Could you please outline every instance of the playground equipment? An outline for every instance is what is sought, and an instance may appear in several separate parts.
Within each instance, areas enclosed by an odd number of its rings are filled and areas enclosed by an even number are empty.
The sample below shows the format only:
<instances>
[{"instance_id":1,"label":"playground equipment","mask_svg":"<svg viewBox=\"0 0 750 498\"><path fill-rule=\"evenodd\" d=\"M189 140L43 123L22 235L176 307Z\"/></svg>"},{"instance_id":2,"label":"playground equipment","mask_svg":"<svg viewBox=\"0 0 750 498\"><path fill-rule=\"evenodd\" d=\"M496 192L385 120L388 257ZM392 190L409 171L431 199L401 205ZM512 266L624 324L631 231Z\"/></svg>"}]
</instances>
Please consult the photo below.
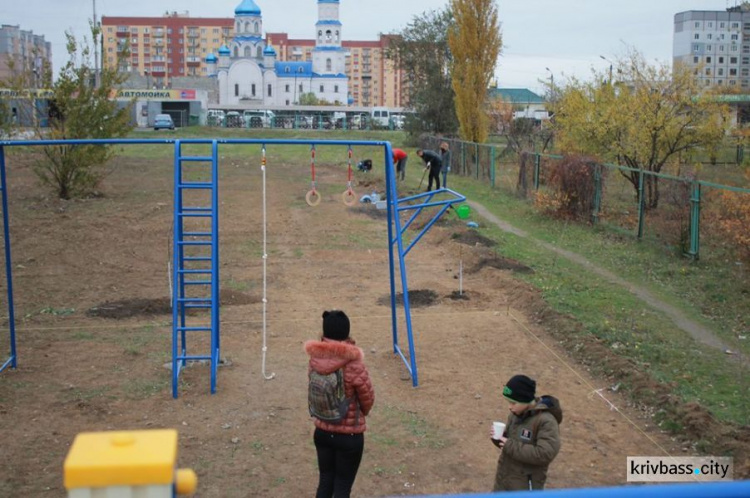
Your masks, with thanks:
<instances>
[{"instance_id":1,"label":"playground equipment","mask_svg":"<svg viewBox=\"0 0 750 498\"><path fill-rule=\"evenodd\" d=\"M386 192L392 332L394 353L400 356L411 376L413 387L419 385L409 299L406 257L415 245L443 214L454 204L464 202L465 196L445 188L401 199L397 196L395 171L390 142L367 141L251 139L89 139L80 140L0 141L0 164L5 242L7 291L10 329L11 355L3 367L16 366L15 331L12 287L9 224L7 212L7 189L5 185L5 147L15 146L66 145L111 145L172 144L174 149L174 227L172 281L172 395L178 397L179 375L188 362L201 361L210 364L210 391L215 394L221 346L219 288L218 149L220 144L245 145L261 145L263 152L270 145L310 145L312 186L305 199L313 206L321 201L315 182L315 145L336 146L382 146L385 158ZM396 264L399 271L409 352L402 350L398 335L398 309L396 303ZM441 207L406 247L403 238L404 233L423 210L432 207ZM187 335L208 334L209 351L201 355L188 354ZM182 155L183 145L211 147L206 155ZM209 310L208 324L187 313L192 309ZM263 372L264 378L273 378L265 373L265 354L267 350L264 319ZM411 213L405 224L400 215ZM267 256L264 242L264 265ZM264 215L264 241L266 220Z\"/></svg>"},{"instance_id":2,"label":"playground equipment","mask_svg":"<svg viewBox=\"0 0 750 498\"><path fill-rule=\"evenodd\" d=\"M353 190L352 183L353 172L352 167L352 154L353 154L351 146L349 146L348 151L348 158L347 162L348 168L348 173L347 190L342 194L342 198L345 205L352 206L356 203L356 199L355 194Z\"/></svg>"},{"instance_id":3,"label":"playground equipment","mask_svg":"<svg viewBox=\"0 0 750 498\"><path fill-rule=\"evenodd\" d=\"M70 498L117 498L130 497L169 498L179 495L189 495L195 493L197 486L197 476L191 469L176 469L177 453L177 430L151 430L147 431L124 431L77 434L64 463L64 484Z\"/></svg>"},{"instance_id":4,"label":"playground equipment","mask_svg":"<svg viewBox=\"0 0 750 498\"><path fill-rule=\"evenodd\" d=\"M267 338L267 306L268 302L267 295L267 261L268 257L267 250L267 208L266 185L266 150L265 145L262 148L261 170L262 172L262 202L263 206L262 210L263 224L263 246L262 263L263 271L262 324L262 334L263 338L262 349L262 374L265 380L270 380L275 377L275 373L266 374Z\"/></svg>"}]
</instances>

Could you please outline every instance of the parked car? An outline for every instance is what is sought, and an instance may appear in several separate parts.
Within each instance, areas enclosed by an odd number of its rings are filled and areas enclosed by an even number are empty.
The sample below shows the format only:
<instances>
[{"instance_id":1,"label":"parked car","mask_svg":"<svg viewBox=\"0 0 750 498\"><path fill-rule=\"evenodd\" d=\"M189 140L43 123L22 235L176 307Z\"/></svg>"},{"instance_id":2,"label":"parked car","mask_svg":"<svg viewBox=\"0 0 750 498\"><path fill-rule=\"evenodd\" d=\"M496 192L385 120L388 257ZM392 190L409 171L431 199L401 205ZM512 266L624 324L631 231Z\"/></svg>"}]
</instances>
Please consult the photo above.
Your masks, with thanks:
<instances>
[{"instance_id":1,"label":"parked car","mask_svg":"<svg viewBox=\"0 0 750 498\"><path fill-rule=\"evenodd\" d=\"M159 114L155 116L154 125L154 130L167 129L172 130L176 129L174 123L170 115L166 114Z\"/></svg>"},{"instance_id":2,"label":"parked car","mask_svg":"<svg viewBox=\"0 0 750 498\"><path fill-rule=\"evenodd\" d=\"M244 126L244 121L243 116L238 113L240 112L231 111L226 113L226 118L225 122L227 127L236 127L240 128Z\"/></svg>"},{"instance_id":3,"label":"parked car","mask_svg":"<svg viewBox=\"0 0 750 498\"><path fill-rule=\"evenodd\" d=\"M224 126L226 116L224 110L213 109L209 109L207 115L207 126Z\"/></svg>"}]
</instances>

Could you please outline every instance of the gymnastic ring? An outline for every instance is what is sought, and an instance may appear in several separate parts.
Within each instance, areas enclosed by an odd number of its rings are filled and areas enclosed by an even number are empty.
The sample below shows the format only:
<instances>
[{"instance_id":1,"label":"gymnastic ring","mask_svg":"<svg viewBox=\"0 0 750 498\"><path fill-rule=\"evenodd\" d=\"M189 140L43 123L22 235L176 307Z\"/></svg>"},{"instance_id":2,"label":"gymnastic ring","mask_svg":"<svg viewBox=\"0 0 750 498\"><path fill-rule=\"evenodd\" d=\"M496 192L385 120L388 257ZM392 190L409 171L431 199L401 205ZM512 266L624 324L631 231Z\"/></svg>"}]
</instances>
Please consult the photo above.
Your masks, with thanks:
<instances>
[{"instance_id":1,"label":"gymnastic ring","mask_svg":"<svg viewBox=\"0 0 750 498\"><path fill-rule=\"evenodd\" d=\"M356 201L356 197L354 191L351 189L347 189L342 195L342 199L345 205L350 206L351 206L355 205Z\"/></svg>"},{"instance_id":2,"label":"gymnastic ring","mask_svg":"<svg viewBox=\"0 0 750 498\"><path fill-rule=\"evenodd\" d=\"M315 189L308 191L305 198L308 205L313 207L318 205L319 204L321 200L321 196Z\"/></svg>"}]
</instances>

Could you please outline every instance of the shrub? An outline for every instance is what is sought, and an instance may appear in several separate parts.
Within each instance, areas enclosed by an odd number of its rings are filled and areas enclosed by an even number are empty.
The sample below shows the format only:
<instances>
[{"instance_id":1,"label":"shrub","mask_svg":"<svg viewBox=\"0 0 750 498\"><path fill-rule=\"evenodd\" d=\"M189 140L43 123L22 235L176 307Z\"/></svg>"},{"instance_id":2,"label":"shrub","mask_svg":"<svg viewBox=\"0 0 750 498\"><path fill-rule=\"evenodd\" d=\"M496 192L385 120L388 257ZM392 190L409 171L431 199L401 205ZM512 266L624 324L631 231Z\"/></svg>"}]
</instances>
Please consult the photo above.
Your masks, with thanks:
<instances>
[{"instance_id":1,"label":"shrub","mask_svg":"<svg viewBox=\"0 0 750 498\"><path fill-rule=\"evenodd\" d=\"M593 212L596 192L596 172L599 171L601 182L600 190L603 190L604 184L605 171L592 157L575 156L565 156L562 160L551 162L546 171L546 184L549 190L536 194L536 205L545 212L561 218L579 220L589 220Z\"/></svg>"}]
</instances>

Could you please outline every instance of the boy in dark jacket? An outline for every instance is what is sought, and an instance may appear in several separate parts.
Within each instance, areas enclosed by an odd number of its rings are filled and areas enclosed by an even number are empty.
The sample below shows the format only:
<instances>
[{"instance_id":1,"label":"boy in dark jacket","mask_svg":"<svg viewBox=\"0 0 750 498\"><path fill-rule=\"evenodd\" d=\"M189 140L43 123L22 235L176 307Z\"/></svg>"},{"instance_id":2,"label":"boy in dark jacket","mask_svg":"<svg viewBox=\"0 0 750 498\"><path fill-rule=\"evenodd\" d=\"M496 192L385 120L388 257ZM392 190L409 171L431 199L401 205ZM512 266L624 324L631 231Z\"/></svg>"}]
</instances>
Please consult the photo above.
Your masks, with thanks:
<instances>
[{"instance_id":1,"label":"boy in dark jacket","mask_svg":"<svg viewBox=\"0 0 750 498\"><path fill-rule=\"evenodd\" d=\"M543 490L546 480L548 467L560 450L559 424L554 415L548 411L548 406L535 397L536 381L524 375L514 375L503 388L503 396L510 402L510 411L505 432L500 439L492 439L493 443L502 450L498 462L493 491L534 490Z\"/></svg>"},{"instance_id":2,"label":"boy in dark jacket","mask_svg":"<svg viewBox=\"0 0 750 498\"><path fill-rule=\"evenodd\" d=\"M440 174L442 167L442 161L440 156L435 151L418 149L416 153L424 162L426 166L430 168L427 192L432 191L433 178L436 184L436 189L440 190Z\"/></svg>"}]
</instances>

